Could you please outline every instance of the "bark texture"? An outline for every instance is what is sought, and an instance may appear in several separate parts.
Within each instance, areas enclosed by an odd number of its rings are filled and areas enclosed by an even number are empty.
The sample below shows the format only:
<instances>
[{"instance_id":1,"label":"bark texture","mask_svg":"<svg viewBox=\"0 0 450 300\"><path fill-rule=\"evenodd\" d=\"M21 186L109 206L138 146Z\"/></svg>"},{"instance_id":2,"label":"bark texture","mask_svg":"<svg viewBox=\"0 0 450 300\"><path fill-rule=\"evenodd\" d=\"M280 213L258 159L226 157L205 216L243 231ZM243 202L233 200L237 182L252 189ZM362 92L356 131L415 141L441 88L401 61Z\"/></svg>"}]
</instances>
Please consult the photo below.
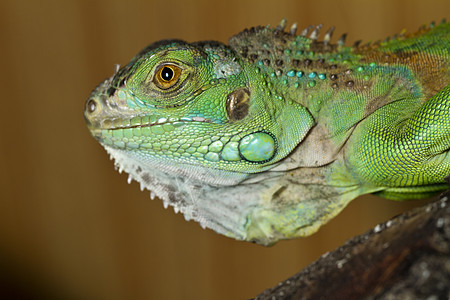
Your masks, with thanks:
<instances>
[{"instance_id":1,"label":"bark texture","mask_svg":"<svg viewBox=\"0 0 450 300\"><path fill-rule=\"evenodd\" d=\"M276 286L263 292L255 298L259 300L268 299L408 299L450 299L450 193L448 190L436 201L398 216L382 224L378 225L367 233L347 241L344 245L333 251L325 254L319 259L295 275L281 282Z\"/></svg>"}]
</instances>

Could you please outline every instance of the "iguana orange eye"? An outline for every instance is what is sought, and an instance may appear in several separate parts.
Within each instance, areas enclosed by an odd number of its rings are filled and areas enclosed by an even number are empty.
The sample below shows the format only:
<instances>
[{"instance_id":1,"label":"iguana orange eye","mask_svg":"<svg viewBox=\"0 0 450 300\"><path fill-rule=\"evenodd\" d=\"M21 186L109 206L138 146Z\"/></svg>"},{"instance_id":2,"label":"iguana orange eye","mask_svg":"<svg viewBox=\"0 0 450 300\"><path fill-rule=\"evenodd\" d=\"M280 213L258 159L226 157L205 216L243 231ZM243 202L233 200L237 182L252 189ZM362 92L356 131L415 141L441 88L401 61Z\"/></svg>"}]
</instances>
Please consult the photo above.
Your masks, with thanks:
<instances>
[{"instance_id":1,"label":"iguana orange eye","mask_svg":"<svg viewBox=\"0 0 450 300\"><path fill-rule=\"evenodd\" d=\"M180 77L182 70L181 68L175 65L171 64L166 64L159 67L156 72L153 81L159 88L163 89L167 89L175 85L178 81Z\"/></svg>"}]
</instances>

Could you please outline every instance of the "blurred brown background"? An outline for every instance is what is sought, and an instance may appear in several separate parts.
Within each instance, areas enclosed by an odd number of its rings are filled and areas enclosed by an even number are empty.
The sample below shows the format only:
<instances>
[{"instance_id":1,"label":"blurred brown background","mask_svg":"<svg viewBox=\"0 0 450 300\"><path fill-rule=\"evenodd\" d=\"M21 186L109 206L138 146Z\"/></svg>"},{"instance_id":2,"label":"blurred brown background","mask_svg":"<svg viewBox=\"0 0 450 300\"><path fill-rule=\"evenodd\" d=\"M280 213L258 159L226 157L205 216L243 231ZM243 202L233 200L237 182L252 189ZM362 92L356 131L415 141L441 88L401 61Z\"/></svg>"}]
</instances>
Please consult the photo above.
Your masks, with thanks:
<instances>
[{"instance_id":1,"label":"blurred brown background","mask_svg":"<svg viewBox=\"0 0 450 300\"><path fill-rule=\"evenodd\" d=\"M415 31L420 25L449 16L450 4L449 0L435 1L412 0L396 1L318 1L232 0L216 2L203 0L193 1L2 1L0 3L1 103L0 131L0 291L0 299L21 295L27 299L58 297L62 299L246 299L293 274L324 253L333 249L352 236L362 233L374 225L423 202L398 203L370 196L355 200L343 213L311 237L281 242L269 248L232 240L203 229L196 223L187 221L171 209L165 210L159 200L151 201L148 192L140 192L138 183L127 184L126 175L117 173L105 152L89 134L82 115L84 102L91 90L101 81L112 74L114 63L126 64L131 57L149 43L159 39L179 38L191 41L212 39L224 42L244 28L256 25L276 24L285 16L290 22L297 21L302 28L311 24L323 23L324 27L337 26L336 36L349 31L349 42L359 39L375 40L404 30Z\"/></svg>"}]
</instances>

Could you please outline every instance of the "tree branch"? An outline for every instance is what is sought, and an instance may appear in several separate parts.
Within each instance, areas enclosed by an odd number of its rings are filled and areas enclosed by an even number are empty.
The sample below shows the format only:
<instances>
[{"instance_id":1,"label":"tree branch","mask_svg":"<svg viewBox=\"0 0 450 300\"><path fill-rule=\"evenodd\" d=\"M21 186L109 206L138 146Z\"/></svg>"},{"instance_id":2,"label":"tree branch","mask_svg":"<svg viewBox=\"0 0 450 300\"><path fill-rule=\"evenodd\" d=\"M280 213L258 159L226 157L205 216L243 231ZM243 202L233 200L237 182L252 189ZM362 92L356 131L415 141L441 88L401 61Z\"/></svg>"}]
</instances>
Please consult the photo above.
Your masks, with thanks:
<instances>
[{"instance_id":1,"label":"tree branch","mask_svg":"<svg viewBox=\"0 0 450 300\"><path fill-rule=\"evenodd\" d=\"M255 299L363 299L450 299L450 191L446 191L437 201L402 214L376 227L363 235L353 238L337 249L324 255L297 274L258 295Z\"/></svg>"}]
</instances>

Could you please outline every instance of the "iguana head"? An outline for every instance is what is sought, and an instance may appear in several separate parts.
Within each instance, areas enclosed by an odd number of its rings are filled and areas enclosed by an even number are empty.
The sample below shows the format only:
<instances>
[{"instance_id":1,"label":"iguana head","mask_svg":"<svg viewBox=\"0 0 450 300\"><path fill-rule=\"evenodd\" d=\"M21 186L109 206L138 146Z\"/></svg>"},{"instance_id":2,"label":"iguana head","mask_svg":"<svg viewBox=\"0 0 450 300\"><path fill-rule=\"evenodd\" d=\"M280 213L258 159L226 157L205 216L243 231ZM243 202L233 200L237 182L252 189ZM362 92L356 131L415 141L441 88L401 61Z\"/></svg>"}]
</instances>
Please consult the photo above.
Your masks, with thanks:
<instances>
[{"instance_id":1,"label":"iguana head","mask_svg":"<svg viewBox=\"0 0 450 300\"><path fill-rule=\"evenodd\" d=\"M284 72L266 64L267 59L254 60L255 54L247 55L246 50L251 38L255 39L254 52L272 56L276 68L279 63L278 54L288 39L296 47L307 47L311 41L300 36L291 36L277 29L259 28L254 32L250 30L230 39L230 47L216 42L201 42L191 44L177 40L154 43L145 49L92 92L86 103L85 117L92 135L100 142L115 160L118 168L130 174L130 178L141 183L141 188L147 188L177 212L181 211L187 219L194 219L202 225L233 238L270 244L278 240L311 234L322 224L339 212L354 195L343 196L343 189L326 185L330 180L325 178L323 166L334 160L333 151L323 138L330 135L323 127L315 126L313 116L287 89L283 80L275 78ZM285 51L284 69L288 67L289 52ZM286 72L287 80L293 71ZM299 56L304 51L295 51ZM291 85L295 89L301 85Z\"/></svg>"},{"instance_id":2,"label":"iguana head","mask_svg":"<svg viewBox=\"0 0 450 300\"><path fill-rule=\"evenodd\" d=\"M106 149L116 161L116 165L130 174L130 178L138 181L167 204L184 213L187 219L194 218L204 226L239 239L246 239L245 226L248 221L249 210L243 207L257 206L261 199L250 195L255 187L251 185L240 191L235 187L253 179L255 175L273 167L293 150L306 134L313 123L313 119L303 106L271 91L271 84L257 68L243 60L225 45L214 42L204 42L192 44L176 40L155 43L146 48L110 78L101 83L91 94L86 103L85 118L92 134ZM224 206L234 206L236 211L230 212ZM229 214L224 221L222 214Z\"/></svg>"}]
</instances>

